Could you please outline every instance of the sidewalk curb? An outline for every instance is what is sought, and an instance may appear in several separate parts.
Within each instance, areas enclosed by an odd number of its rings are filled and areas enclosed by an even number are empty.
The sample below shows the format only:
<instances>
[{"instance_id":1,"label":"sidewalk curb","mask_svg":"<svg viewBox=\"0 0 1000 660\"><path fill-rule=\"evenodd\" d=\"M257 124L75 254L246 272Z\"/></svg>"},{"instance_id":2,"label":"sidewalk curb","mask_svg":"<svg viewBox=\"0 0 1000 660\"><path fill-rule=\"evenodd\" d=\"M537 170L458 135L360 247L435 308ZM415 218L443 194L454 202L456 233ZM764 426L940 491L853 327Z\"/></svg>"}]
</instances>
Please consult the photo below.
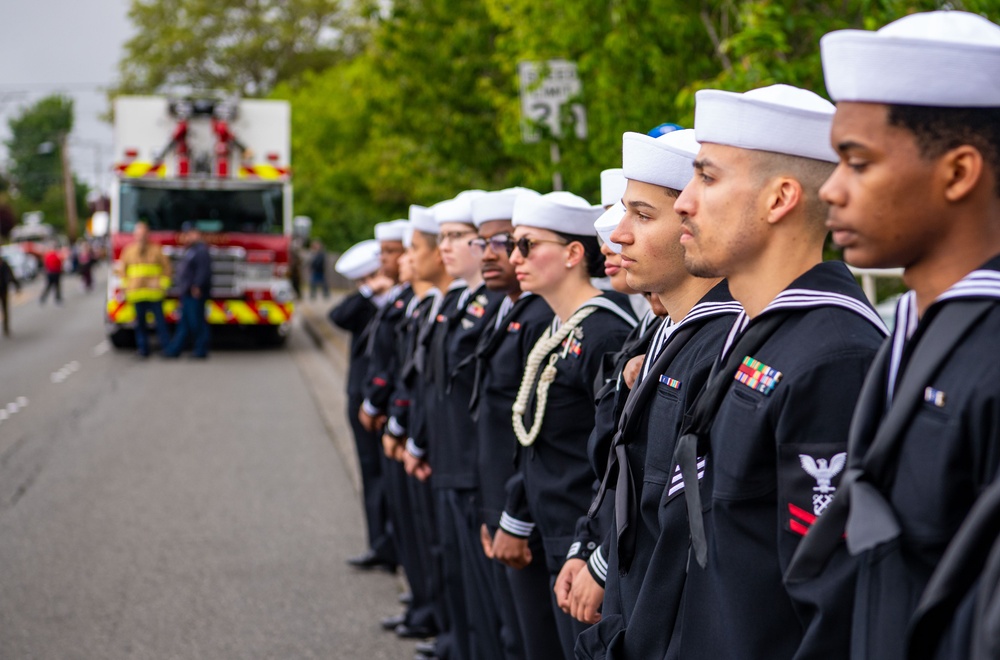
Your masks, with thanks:
<instances>
[{"instance_id":1,"label":"sidewalk curb","mask_svg":"<svg viewBox=\"0 0 1000 660\"><path fill-rule=\"evenodd\" d=\"M297 310L301 316L302 326L317 347L321 349L338 369L342 369L346 379L347 370L349 366L349 356L350 340L349 333L336 327L327 319L326 314L319 311L311 304L302 301L297 306ZM325 301L330 309L343 299L343 294L335 294L330 301Z\"/></svg>"},{"instance_id":2,"label":"sidewalk curb","mask_svg":"<svg viewBox=\"0 0 1000 660\"><path fill-rule=\"evenodd\" d=\"M343 294L335 294L329 299L319 303L302 300L297 303L298 326L321 353L337 378L321 389L313 392L314 397L328 434L340 457L356 493L361 496L360 468L351 427L347 419L347 396L346 385L349 366L350 334L333 326L321 310L333 307L343 298Z\"/></svg>"}]
</instances>

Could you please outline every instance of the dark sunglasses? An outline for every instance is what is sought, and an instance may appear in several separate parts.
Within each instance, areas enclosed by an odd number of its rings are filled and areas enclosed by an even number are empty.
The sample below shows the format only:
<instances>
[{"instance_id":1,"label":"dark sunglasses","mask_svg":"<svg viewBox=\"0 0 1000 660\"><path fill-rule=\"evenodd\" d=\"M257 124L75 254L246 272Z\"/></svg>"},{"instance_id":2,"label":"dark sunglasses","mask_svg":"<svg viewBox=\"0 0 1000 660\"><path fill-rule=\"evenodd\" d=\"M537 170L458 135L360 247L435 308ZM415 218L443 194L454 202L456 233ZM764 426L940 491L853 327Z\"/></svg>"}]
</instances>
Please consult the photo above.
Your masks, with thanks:
<instances>
[{"instance_id":1,"label":"dark sunglasses","mask_svg":"<svg viewBox=\"0 0 1000 660\"><path fill-rule=\"evenodd\" d=\"M488 239L482 238L476 238L469 241L469 246L475 250L484 253L487 246L496 254L504 253L509 257L514 248L514 242L509 234L502 233L493 236Z\"/></svg>"},{"instance_id":2,"label":"dark sunglasses","mask_svg":"<svg viewBox=\"0 0 1000 660\"><path fill-rule=\"evenodd\" d=\"M564 241L547 239L535 239L527 237L523 237L514 243L523 258L528 258L530 252L538 243L554 243L563 246L568 245L568 242ZM511 256L513 250L512 247L508 249L508 256Z\"/></svg>"}]
</instances>

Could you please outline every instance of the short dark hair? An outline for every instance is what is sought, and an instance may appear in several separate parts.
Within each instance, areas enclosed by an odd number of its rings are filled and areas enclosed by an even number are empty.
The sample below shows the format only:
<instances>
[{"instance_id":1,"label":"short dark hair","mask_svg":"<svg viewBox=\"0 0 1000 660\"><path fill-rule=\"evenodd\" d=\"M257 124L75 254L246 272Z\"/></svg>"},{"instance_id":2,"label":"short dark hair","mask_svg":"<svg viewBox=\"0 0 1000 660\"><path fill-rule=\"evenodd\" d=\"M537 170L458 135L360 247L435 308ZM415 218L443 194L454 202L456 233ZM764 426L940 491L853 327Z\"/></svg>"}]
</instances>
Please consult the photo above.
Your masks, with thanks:
<instances>
[{"instance_id":1,"label":"short dark hair","mask_svg":"<svg viewBox=\"0 0 1000 660\"><path fill-rule=\"evenodd\" d=\"M583 245L588 275L590 277L604 277L604 272L605 258L600 249L600 245L597 239L596 234L592 236L586 235L579 235L560 232L554 232L569 243L578 242Z\"/></svg>"},{"instance_id":2,"label":"short dark hair","mask_svg":"<svg viewBox=\"0 0 1000 660\"><path fill-rule=\"evenodd\" d=\"M888 124L906 129L914 134L922 157L929 159L934 159L961 145L971 145L980 152L988 166L993 170L995 194L1000 198L1000 108L932 107L927 106L889 105Z\"/></svg>"},{"instance_id":3,"label":"short dark hair","mask_svg":"<svg viewBox=\"0 0 1000 660\"><path fill-rule=\"evenodd\" d=\"M431 233L420 230L416 231L421 234L427 242L429 247L432 249L438 248L438 235L435 233Z\"/></svg>"}]
</instances>

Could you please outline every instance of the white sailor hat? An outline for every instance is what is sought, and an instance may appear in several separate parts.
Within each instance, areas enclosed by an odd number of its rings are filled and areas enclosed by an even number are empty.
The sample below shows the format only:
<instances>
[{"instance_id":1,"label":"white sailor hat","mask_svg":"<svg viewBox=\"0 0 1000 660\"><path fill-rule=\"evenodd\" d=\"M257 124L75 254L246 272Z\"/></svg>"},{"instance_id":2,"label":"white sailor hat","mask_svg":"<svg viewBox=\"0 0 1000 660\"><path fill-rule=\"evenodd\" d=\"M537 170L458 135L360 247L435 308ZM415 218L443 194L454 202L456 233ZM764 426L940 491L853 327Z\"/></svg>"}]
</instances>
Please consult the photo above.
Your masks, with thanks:
<instances>
[{"instance_id":1,"label":"white sailor hat","mask_svg":"<svg viewBox=\"0 0 1000 660\"><path fill-rule=\"evenodd\" d=\"M593 222L604 213L603 206L595 206L575 194L563 191L558 191L536 196L521 195L515 200L511 221L514 226L524 225L572 235L594 236Z\"/></svg>"},{"instance_id":2,"label":"white sailor hat","mask_svg":"<svg viewBox=\"0 0 1000 660\"><path fill-rule=\"evenodd\" d=\"M779 84L740 93L717 90L701 90L696 93L695 124L696 137L699 143L713 143L753 150L758 150L837 163L838 157L830 145L829 136L835 108L831 103L812 92L787 85Z\"/></svg>"},{"instance_id":3,"label":"white sailor hat","mask_svg":"<svg viewBox=\"0 0 1000 660\"><path fill-rule=\"evenodd\" d=\"M439 226L445 223L456 223L473 224L472 201L486 193L481 190L468 190L462 192L454 198L440 202L431 207L436 221Z\"/></svg>"},{"instance_id":4,"label":"white sailor hat","mask_svg":"<svg viewBox=\"0 0 1000 660\"><path fill-rule=\"evenodd\" d=\"M611 250L616 254L621 254L622 250L621 245L610 240L610 236L618 226L626 213L626 209L620 201L613 205L598 218L594 223L594 227L602 242L608 245Z\"/></svg>"},{"instance_id":5,"label":"white sailor hat","mask_svg":"<svg viewBox=\"0 0 1000 660\"><path fill-rule=\"evenodd\" d=\"M697 155L700 147L693 129L685 129L667 133L655 138L645 134L626 132L623 136L623 172L626 179L638 181L680 191L689 183L693 175L693 161Z\"/></svg>"},{"instance_id":6,"label":"white sailor hat","mask_svg":"<svg viewBox=\"0 0 1000 660\"><path fill-rule=\"evenodd\" d=\"M958 11L935 11L910 15L888 24L878 31L840 30L825 35L819 40L827 90L833 100L942 107L1000 107L1000 27L979 15Z\"/></svg>"},{"instance_id":7,"label":"white sailor hat","mask_svg":"<svg viewBox=\"0 0 1000 660\"><path fill-rule=\"evenodd\" d=\"M380 266L380 246L378 241L370 239L356 244L343 253L335 265L336 272L349 279L355 280L364 278L376 272Z\"/></svg>"},{"instance_id":8,"label":"white sailor hat","mask_svg":"<svg viewBox=\"0 0 1000 660\"><path fill-rule=\"evenodd\" d=\"M436 235L438 232L438 226L434 214L429 208L418 205L410 205L409 210L409 221L413 230Z\"/></svg>"},{"instance_id":9,"label":"white sailor hat","mask_svg":"<svg viewBox=\"0 0 1000 660\"><path fill-rule=\"evenodd\" d=\"M473 221L477 228L486 222L497 220L511 220L515 201L520 195L539 196L537 192L528 188L514 187L499 191L489 192L472 199L472 211Z\"/></svg>"},{"instance_id":10,"label":"white sailor hat","mask_svg":"<svg viewBox=\"0 0 1000 660\"><path fill-rule=\"evenodd\" d=\"M402 241L404 236L405 231L409 224L408 220L394 220L387 222L377 223L374 228L374 235L376 240L381 241Z\"/></svg>"},{"instance_id":11,"label":"white sailor hat","mask_svg":"<svg viewBox=\"0 0 1000 660\"><path fill-rule=\"evenodd\" d=\"M620 201L625 191L627 183L623 174L622 167L603 170L600 175L601 183L601 205L605 207L610 206Z\"/></svg>"}]
</instances>

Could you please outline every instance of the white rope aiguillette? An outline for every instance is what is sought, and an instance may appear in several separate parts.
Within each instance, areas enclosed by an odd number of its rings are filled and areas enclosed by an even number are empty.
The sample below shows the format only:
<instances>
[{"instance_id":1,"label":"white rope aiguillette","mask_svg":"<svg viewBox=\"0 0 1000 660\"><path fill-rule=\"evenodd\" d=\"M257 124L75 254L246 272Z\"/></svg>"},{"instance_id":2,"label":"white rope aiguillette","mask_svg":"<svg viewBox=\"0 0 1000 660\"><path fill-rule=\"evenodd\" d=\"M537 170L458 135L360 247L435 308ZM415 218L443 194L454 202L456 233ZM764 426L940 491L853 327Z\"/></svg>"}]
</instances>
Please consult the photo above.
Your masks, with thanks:
<instances>
[{"instance_id":1,"label":"white rope aiguillette","mask_svg":"<svg viewBox=\"0 0 1000 660\"><path fill-rule=\"evenodd\" d=\"M567 322L554 333L538 340L530 352L525 365L525 371L513 407L512 423L515 434L520 444L525 447L531 446L537 438L543 422L546 408L548 391L558 372L556 365L560 353L552 353L538 380L535 390L537 394L535 414L530 430L525 429L523 417L535 382L535 377L545 357L556 348L591 314L597 310L597 306L587 305L574 313Z\"/></svg>"}]
</instances>

